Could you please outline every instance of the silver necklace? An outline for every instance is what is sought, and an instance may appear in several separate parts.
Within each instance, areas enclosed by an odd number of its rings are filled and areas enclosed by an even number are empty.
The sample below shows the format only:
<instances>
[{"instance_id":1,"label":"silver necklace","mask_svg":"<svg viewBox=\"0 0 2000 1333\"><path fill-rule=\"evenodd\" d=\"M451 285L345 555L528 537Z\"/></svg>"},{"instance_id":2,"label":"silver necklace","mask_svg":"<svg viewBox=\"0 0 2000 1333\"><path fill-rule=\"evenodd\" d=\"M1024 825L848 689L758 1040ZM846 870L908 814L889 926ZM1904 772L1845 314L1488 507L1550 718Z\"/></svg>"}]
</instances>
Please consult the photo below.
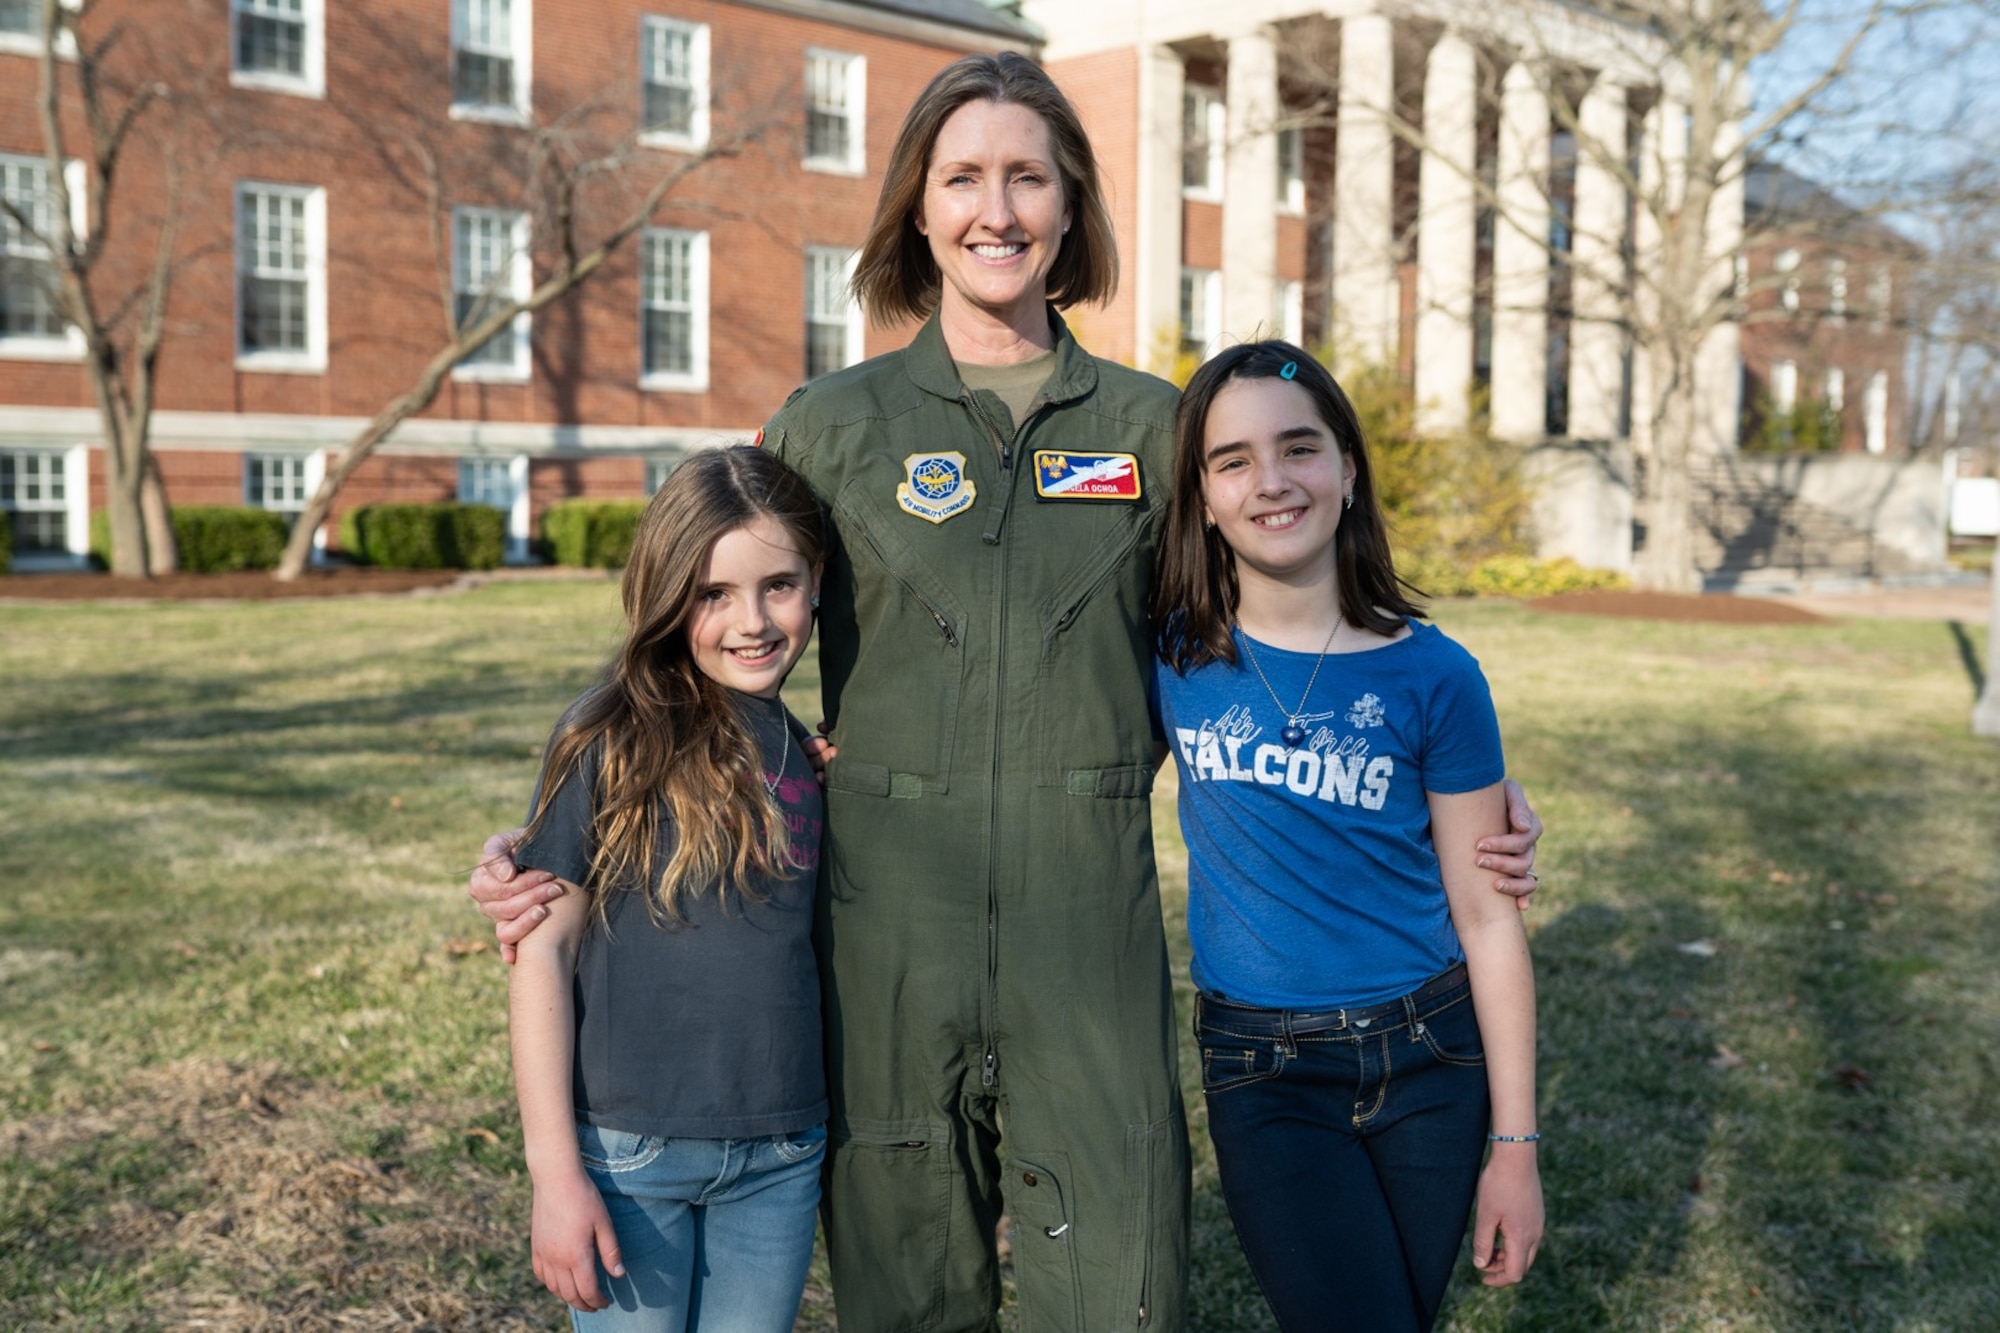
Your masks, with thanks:
<instances>
[{"instance_id":1,"label":"silver necklace","mask_svg":"<svg viewBox=\"0 0 2000 1333\"><path fill-rule=\"evenodd\" d=\"M1245 654L1275 706L1288 717L1287 725L1280 731L1280 738L1288 749L1295 749L1305 742L1306 737L1304 712L1324 659L1342 624L1342 614L1337 610L1334 625L1320 651L1304 692L1296 708L1287 712L1264 673L1251 646L1250 637L1241 630L1240 622L1232 621L1232 626L1241 638Z\"/></svg>"},{"instance_id":2,"label":"silver necklace","mask_svg":"<svg viewBox=\"0 0 2000 1333\"><path fill-rule=\"evenodd\" d=\"M789 757L790 736L789 721L781 717L781 730L783 737L776 777L765 776L759 764L759 776L769 796L774 800L783 777L783 772Z\"/></svg>"}]
</instances>

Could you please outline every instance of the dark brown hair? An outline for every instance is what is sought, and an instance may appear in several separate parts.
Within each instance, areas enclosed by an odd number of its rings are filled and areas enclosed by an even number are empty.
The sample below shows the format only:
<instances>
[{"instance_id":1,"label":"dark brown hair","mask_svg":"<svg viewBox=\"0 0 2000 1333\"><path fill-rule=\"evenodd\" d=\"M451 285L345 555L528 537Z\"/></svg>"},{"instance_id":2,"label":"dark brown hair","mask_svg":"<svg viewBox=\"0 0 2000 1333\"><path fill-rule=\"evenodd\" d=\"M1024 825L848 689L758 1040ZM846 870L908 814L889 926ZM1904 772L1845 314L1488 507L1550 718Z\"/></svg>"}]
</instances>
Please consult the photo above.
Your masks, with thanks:
<instances>
[{"instance_id":1,"label":"dark brown hair","mask_svg":"<svg viewBox=\"0 0 2000 1333\"><path fill-rule=\"evenodd\" d=\"M1340 610L1348 622L1387 636L1396 632L1407 617L1424 615L1412 598L1416 591L1397 577L1357 413L1334 377L1306 352L1287 342L1272 340L1232 345L1197 369L1183 394L1176 416L1172 495L1158 558L1152 623L1160 659L1182 673L1217 660L1235 663L1236 652L1231 633L1240 595L1235 555L1219 532L1204 524L1204 444L1208 415L1219 390L1236 380L1285 378L1305 391L1354 470L1353 505L1343 513L1336 532L1334 554Z\"/></svg>"},{"instance_id":2,"label":"dark brown hair","mask_svg":"<svg viewBox=\"0 0 2000 1333\"><path fill-rule=\"evenodd\" d=\"M601 746L593 808L593 853L588 888L601 915L609 889L645 889L655 921L681 920L683 902L712 882L725 894L752 873L783 874L793 870L784 822L763 781L762 757L727 688L697 669L685 630L705 583L712 549L721 537L765 516L781 524L810 568L822 564L825 538L820 509L805 482L775 456L755 447L740 446L695 453L672 472L641 517L621 587L627 634L599 680L572 706L547 746L539 804L528 833L539 831L549 811L548 798ZM664 865L656 864L663 803L672 829L672 850Z\"/></svg>"},{"instance_id":3,"label":"dark brown hair","mask_svg":"<svg viewBox=\"0 0 2000 1333\"><path fill-rule=\"evenodd\" d=\"M927 239L916 227L932 152L945 121L962 106L977 101L1020 105L1036 113L1048 127L1058 175L1073 221L1048 276L1048 297L1057 306L1107 301L1117 292L1118 264L1111 220L1102 195L1094 153L1080 121L1067 99L1037 64L1015 52L964 57L943 69L919 96L904 121L889 159L875 213L857 262L851 288L872 321L880 325L927 317L940 301L941 276Z\"/></svg>"}]
</instances>

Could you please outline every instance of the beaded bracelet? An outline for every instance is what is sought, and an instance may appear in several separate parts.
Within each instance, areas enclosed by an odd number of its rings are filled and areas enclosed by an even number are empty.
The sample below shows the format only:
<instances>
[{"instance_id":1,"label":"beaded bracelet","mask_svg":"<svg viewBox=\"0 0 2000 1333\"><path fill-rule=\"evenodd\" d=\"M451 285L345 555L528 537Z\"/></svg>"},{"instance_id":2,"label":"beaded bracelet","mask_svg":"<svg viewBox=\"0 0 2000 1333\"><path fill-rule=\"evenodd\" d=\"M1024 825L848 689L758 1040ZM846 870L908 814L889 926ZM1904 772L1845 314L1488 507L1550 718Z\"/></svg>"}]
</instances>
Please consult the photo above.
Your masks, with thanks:
<instances>
[{"instance_id":1,"label":"beaded bracelet","mask_svg":"<svg viewBox=\"0 0 2000 1333\"><path fill-rule=\"evenodd\" d=\"M1489 1133L1488 1140L1492 1142L1519 1143L1527 1143L1538 1142L1542 1137L1539 1132L1523 1135L1505 1135Z\"/></svg>"}]
</instances>

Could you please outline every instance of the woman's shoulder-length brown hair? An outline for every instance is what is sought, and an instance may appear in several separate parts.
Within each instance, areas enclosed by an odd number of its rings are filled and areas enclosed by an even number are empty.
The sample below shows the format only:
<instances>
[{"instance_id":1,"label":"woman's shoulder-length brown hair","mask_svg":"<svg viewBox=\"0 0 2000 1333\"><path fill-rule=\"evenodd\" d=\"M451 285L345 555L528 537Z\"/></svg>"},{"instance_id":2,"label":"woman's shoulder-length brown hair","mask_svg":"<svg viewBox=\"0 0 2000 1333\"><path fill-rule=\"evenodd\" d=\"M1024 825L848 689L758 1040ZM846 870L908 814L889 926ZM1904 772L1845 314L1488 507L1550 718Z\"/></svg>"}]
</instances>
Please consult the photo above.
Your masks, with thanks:
<instances>
[{"instance_id":1,"label":"woman's shoulder-length brown hair","mask_svg":"<svg viewBox=\"0 0 2000 1333\"><path fill-rule=\"evenodd\" d=\"M1108 301L1116 292L1119 274L1115 240L1092 148L1073 106L1040 66L1016 52L964 57L941 71L921 93L904 120L890 157L877 206L851 282L856 297L876 325L926 318L939 304L941 277L926 237L916 230L930 157L944 122L962 106L977 101L1021 105L1038 114L1049 129L1058 174L1073 220L1048 277L1048 297L1057 307Z\"/></svg>"}]
</instances>

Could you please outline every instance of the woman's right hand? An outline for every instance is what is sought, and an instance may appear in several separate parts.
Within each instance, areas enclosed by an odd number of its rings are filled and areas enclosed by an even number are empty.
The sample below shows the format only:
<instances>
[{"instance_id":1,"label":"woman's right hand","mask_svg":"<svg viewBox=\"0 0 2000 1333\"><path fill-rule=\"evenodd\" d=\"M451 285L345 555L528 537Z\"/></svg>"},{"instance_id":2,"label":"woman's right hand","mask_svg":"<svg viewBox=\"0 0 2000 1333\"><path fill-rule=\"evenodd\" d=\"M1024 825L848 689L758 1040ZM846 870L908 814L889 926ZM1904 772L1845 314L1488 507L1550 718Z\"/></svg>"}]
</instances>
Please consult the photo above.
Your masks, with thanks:
<instances>
[{"instance_id":1,"label":"woman's right hand","mask_svg":"<svg viewBox=\"0 0 2000 1333\"><path fill-rule=\"evenodd\" d=\"M580 1169L562 1172L557 1180L546 1185L538 1181L533 1192L531 1239L533 1270L547 1288L577 1311L592 1312L604 1309L610 1304L597 1279L600 1255L604 1270L616 1278L625 1276L615 1232L600 1193Z\"/></svg>"},{"instance_id":2,"label":"woman's right hand","mask_svg":"<svg viewBox=\"0 0 2000 1333\"><path fill-rule=\"evenodd\" d=\"M480 860L469 878L467 890L481 912L495 923L495 934L503 961L510 963L516 960L516 945L548 917L546 904L565 892L561 883L554 875L540 869L523 871L516 866L512 854L525 830L517 829L493 835L485 843Z\"/></svg>"}]
</instances>

